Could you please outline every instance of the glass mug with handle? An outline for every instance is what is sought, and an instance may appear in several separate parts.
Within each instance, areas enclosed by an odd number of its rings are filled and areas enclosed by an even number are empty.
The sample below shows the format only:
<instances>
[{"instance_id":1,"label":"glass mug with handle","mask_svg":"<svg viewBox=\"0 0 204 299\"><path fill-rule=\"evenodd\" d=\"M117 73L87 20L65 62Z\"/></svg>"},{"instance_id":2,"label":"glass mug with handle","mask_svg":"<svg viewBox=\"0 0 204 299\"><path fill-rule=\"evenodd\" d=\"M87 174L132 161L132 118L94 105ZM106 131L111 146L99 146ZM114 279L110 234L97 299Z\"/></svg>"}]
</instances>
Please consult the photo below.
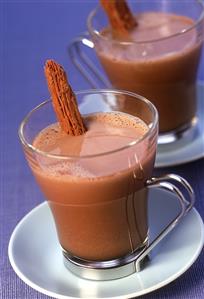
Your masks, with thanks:
<instances>
[{"instance_id":1,"label":"glass mug with handle","mask_svg":"<svg viewBox=\"0 0 204 299\"><path fill-rule=\"evenodd\" d=\"M111 113L119 113L125 120L126 124L130 118L136 128L142 123L146 129L139 138L133 138L124 146L119 146L113 150L107 151L97 154L90 153L85 155L77 154L69 155L40 149L36 141L47 128L57 121L53 110L51 101L44 102L32 110L25 118L20 125L19 134L26 158L35 177L48 202L54 218L65 264L73 272L82 277L92 279L111 279L126 276L136 271L140 271L141 263L155 245L168 234L192 208L194 201L194 194L190 185L178 175L172 174L156 178L152 176L157 145L158 127L158 113L152 103L143 97L130 92L113 90L89 90L76 93L81 114L85 117L99 113L103 113L109 117ZM154 240L149 243L148 204L148 189L154 187L162 188L176 195L181 207L180 212ZM46 142L49 146L49 135L45 134ZM123 130L124 121L119 129ZM187 194L190 200L185 199ZM115 140L113 135L110 140Z\"/></svg>"},{"instance_id":2,"label":"glass mug with handle","mask_svg":"<svg viewBox=\"0 0 204 299\"><path fill-rule=\"evenodd\" d=\"M130 1L133 13L135 13L139 24L133 33L132 40L123 38L123 40L116 40L112 35L106 14L100 6L90 13L87 20L88 33L83 34L71 42L68 49L71 59L93 88L97 88L103 86L108 87L112 86L115 88L126 90L140 94L152 101L156 107L159 113L160 125L159 123L160 134L159 143L168 143L176 140L182 137L186 131L195 125L197 121L196 112L197 108L196 91L196 79L201 53L204 34L204 6L203 2L198 0L186 1L152 0L139 0L135 1ZM86 50L82 45L93 48L109 80L107 80L86 55Z\"/></svg>"}]
</instances>

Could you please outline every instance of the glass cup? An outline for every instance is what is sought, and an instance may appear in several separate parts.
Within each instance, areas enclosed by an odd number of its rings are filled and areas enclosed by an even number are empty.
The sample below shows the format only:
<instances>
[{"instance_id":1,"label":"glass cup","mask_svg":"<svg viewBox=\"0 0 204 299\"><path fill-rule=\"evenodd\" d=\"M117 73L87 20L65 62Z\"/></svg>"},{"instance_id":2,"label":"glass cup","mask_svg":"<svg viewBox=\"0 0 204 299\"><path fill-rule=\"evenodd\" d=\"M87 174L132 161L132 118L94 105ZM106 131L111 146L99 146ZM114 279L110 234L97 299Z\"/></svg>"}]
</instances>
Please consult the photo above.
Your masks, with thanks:
<instances>
[{"instance_id":1,"label":"glass cup","mask_svg":"<svg viewBox=\"0 0 204 299\"><path fill-rule=\"evenodd\" d=\"M116 88L137 93L144 96L154 103L159 113L159 125L160 135L164 137L159 139L160 143L167 143L176 140L184 132L196 123L196 79L201 53L204 31L204 2L197 0L188 1L148 0L140 0L136 1L130 1L133 13L137 15L142 13L155 12L159 14L153 21L153 25L150 26L145 39L138 37L138 41L131 41L124 37L122 41L113 38L111 34L107 34L108 20L104 11L100 6L90 13L87 20L88 33L83 34L74 40L69 47L69 51L71 59L93 87L103 86ZM162 21L162 14L173 14L179 16L181 20L189 24L186 30L180 29L167 37L156 38L149 32L158 20ZM107 81L91 62L86 55L86 50L82 45L93 48L110 82ZM178 18L170 20L177 26ZM162 27L163 30L168 31L168 22L166 27ZM192 24L185 18L189 18L193 20ZM136 28L135 38L139 35ZM90 72L94 75L90 78ZM162 25L157 27L160 30Z\"/></svg>"},{"instance_id":2,"label":"glass cup","mask_svg":"<svg viewBox=\"0 0 204 299\"><path fill-rule=\"evenodd\" d=\"M43 102L29 113L20 125L19 134L27 160L36 179L47 200L55 221L59 240L67 267L80 276L93 279L106 279L124 276L133 272L132 262L138 259L136 269L140 270L140 263L148 253L179 221L191 208L194 200L193 191L189 184L183 179L176 175L170 175L158 178L152 178L157 143L158 127L158 113L153 104L143 97L129 92L112 90L90 90L76 93L79 104L79 108L82 115L87 115L99 112L106 112L117 111L128 114L132 117L138 117L147 124L148 130L141 138L133 140L127 145L108 152L83 156L76 154L75 156L59 155L41 151L33 145L33 141L43 129L56 122L56 118L50 101ZM181 212L158 237L153 243L149 244L148 209L148 190L151 186L160 187L176 194L181 206ZM186 189L190 197L190 202L186 201L182 192L174 185L166 181L172 180ZM118 271L117 267L122 267L122 271ZM78 168L82 171L74 171Z\"/></svg>"}]
</instances>

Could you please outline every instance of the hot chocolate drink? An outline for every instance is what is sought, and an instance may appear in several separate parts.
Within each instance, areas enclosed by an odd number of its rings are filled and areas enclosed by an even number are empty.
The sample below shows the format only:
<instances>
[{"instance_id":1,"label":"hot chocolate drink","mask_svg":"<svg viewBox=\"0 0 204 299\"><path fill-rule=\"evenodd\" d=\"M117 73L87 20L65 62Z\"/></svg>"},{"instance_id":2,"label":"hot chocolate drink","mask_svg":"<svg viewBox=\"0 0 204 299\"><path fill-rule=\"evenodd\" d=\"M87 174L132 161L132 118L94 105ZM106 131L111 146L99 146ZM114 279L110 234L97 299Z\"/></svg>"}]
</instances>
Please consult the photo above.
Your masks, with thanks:
<instances>
[{"instance_id":1,"label":"hot chocolate drink","mask_svg":"<svg viewBox=\"0 0 204 299\"><path fill-rule=\"evenodd\" d=\"M92 260L107 260L123 256L146 245L148 238L147 203L147 189L144 184L151 174L154 162L156 146L152 147L148 138L143 138L149 129L147 125L140 119L121 112L93 113L84 118L87 130L85 134L77 136L70 136L61 130L58 124L53 124L42 130L35 138L33 144L37 149L51 155L59 155L59 159L46 156L37 164L28 159L35 176L48 201L54 216L61 246L66 251L81 258ZM137 150L131 145L137 142Z\"/></svg>"},{"instance_id":2,"label":"hot chocolate drink","mask_svg":"<svg viewBox=\"0 0 204 299\"><path fill-rule=\"evenodd\" d=\"M153 102L159 111L160 123L160 132L170 131L178 128L190 122L196 113L196 88L195 84L198 65L201 52L201 38L193 20L187 17L174 14L159 12L147 12L136 15L137 25L128 35L121 39L117 39L109 27L102 30L100 34L100 38L93 36L96 52L113 86L120 89L127 90L143 95Z\"/></svg>"}]
</instances>

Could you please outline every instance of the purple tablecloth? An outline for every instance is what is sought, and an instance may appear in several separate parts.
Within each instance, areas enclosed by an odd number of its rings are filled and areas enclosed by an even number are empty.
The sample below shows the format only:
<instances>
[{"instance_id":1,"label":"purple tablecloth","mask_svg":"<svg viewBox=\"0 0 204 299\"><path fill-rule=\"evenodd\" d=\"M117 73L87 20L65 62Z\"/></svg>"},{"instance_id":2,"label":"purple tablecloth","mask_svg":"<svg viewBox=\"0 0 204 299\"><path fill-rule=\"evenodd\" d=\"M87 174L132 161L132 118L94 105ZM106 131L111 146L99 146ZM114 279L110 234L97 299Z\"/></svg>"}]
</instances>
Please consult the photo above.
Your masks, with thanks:
<instances>
[{"instance_id":1,"label":"purple tablecloth","mask_svg":"<svg viewBox=\"0 0 204 299\"><path fill-rule=\"evenodd\" d=\"M25 161L17 134L19 123L28 111L48 97L48 93L43 71L43 66L46 59L51 58L55 59L63 65L68 72L70 81L75 90L85 89L89 87L72 65L67 54L67 46L71 39L86 29L86 18L91 9L95 7L96 1L86 0L33 1L3 0L0 3L0 59L1 65L0 80L1 84L0 91L1 104L0 109L1 116L0 121L1 152L0 169L1 176L0 199L0 273L0 299L49 298L27 286L17 277L10 265L7 253L7 249L10 236L18 221L29 211L44 200L43 196L40 192ZM143 298L200 298L204 298L204 252L188 271L175 281L159 290L145 296ZM202 218L204 218L204 158L195 162L173 168L157 170L156 173L175 172L185 177L194 187L197 199L195 205ZM199 72L199 79L204 80L204 62Z\"/></svg>"}]
</instances>

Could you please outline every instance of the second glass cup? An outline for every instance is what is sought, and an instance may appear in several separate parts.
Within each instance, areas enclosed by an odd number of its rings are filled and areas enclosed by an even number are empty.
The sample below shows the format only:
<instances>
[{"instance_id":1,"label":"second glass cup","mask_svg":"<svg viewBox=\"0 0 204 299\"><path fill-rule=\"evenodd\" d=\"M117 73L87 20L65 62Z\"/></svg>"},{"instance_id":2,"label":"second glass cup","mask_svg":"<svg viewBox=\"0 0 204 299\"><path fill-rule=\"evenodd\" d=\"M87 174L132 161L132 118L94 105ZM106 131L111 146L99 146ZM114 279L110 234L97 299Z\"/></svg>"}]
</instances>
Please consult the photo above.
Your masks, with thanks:
<instances>
[{"instance_id":1,"label":"second glass cup","mask_svg":"<svg viewBox=\"0 0 204 299\"><path fill-rule=\"evenodd\" d=\"M159 113L159 126L160 134L167 134L175 132L175 137L195 123L196 117L196 79L201 53L202 45L204 34L204 6L203 2L198 0L186 1L152 0L147 1L139 0L130 2L132 10L138 19L139 25L133 34L133 40L127 39L118 40L112 36L109 24L103 9L99 7L90 13L87 20L88 33L78 37L70 44L69 51L72 60L89 81L92 86L96 88L98 81L100 86L108 86L112 85L115 88L126 90L140 94L152 101L156 107ZM110 82L102 78L103 77L85 55L86 51L80 45L84 45L94 49L101 63ZM93 75L91 78L87 70L90 69ZM166 138L166 142L171 139Z\"/></svg>"},{"instance_id":2,"label":"second glass cup","mask_svg":"<svg viewBox=\"0 0 204 299\"><path fill-rule=\"evenodd\" d=\"M92 153L93 148L85 155L81 154L76 148L72 155L49 151L49 143L56 142L56 150L58 151L57 141L52 138L56 135L53 128L48 135L43 135L46 140L43 140L48 150L41 150L36 140L44 130L57 121L50 101L44 102L30 112L20 125L19 134L27 160L36 179L50 206L55 222L66 265L74 272L83 277L94 279L102 279L115 278L127 275L135 271L135 267L121 272L115 271L117 267L125 267L138 258L142 259L179 221L192 207L194 198L192 189L186 181L179 176L173 175L157 178L152 178L152 174L157 146L158 126L158 116L157 111L151 102L140 96L129 92L109 90L94 90L76 93L80 111L84 117L102 112L108 115L117 112L127 119L123 124L127 124L129 119L134 120L136 128L138 119L145 123L148 130L138 138L133 139L124 146L115 146L118 137L113 134L111 140L114 149L97 154ZM175 193L181 205L181 212L167 227L152 244L149 244L148 207L148 188L151 186L159 187ZM189 204L176 186L166 182L171 179L186 189L190 196ZM107 141L108 136L100 136L95 142ZM88 145L89 139L81 139L80 149L84 141ZM102 273L93 274L93 270L99 271L103 268ZM110 275L103 271L105 269L112 271ZM120 124L121 134L124 134L122 125Z\"/></svg>"}]
</instances>

